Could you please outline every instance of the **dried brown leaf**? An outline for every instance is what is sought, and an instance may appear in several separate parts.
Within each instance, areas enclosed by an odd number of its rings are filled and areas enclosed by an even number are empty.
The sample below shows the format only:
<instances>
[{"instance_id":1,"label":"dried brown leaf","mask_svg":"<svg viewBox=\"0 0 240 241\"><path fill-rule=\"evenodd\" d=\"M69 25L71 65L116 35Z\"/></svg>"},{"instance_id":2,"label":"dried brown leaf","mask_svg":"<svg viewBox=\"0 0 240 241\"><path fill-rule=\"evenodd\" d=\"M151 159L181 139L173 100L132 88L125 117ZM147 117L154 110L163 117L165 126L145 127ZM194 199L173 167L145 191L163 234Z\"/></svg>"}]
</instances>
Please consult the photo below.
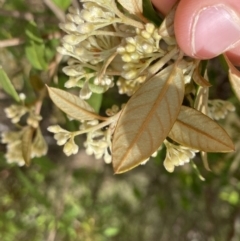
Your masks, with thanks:
<instances>
[{"instance_id":1,"label":"dried brown leaf","mask_svg":"<svg viewBox=\"0 0 240 241\"><path fill-rule=\"evenodd\" d=\"M31 158L32 142L33 136L35 129L29 126L27 126L23 134L22 141L22 152L23 158L27 167L28 166L30 165Z\"/></svg>"},{"instance_id":2,"label":"dried brown leaf","mask_svg":"<svg viewBox=\"0 0 240 241\"><path fill-rule=\"evenodd\" d=\"M158 149L168 134L176 119L180 109L184 94L184 88L183 75L180 69L171 66L168 72L164 71L164 74L160 73L145 83L132 97L126 105L122 112L117 124L113 139L113 146L112 150L113 162L113 166L115 173L120 173L125 172L137 166L145 160Z\"/></svg>"},{"instance_id":3,"label":"dried brown leaf","mask_svg":"<svg viewBox=\"0 0 240 241\"><path fill-rule=\"evenodd\" d=\"M229 60L225 54L224 56L229 68L229 78L232 88L235 93L235 94L240 101L240 72Z\"/></svg>"},{"instance_id":4,"label":"dried brown leaf","mask_svg":"<svg viewBox=\"0 0 240 241\"><path fill-rule=\"evenodd\" d=\"M207 79L206 79L202 76L201 75L199 69L199 63L196 69L195 67L194 73L193 71L193 76L192 76L195 83L200 86L203 87L210 87L212 86Z\"/></svg>"},{"instance_id":5,"label":"dried brown leaf","mask_svg":"<svg viewBox=\"0 0 240 241\"><path fill-rule=\"evenodd\" d=\"M225 130L209 117L194 109L184 106L182 106L178 117L176 121L173 126L173 127L168 136L173 140L182 145L190 148L206 152L229 152L234 150L234 145L228 134L227 134Z\"/></svg>"},{"instance_id":6,"label":"dried brown leaf","mask_svg":"<svg viewBox=\"0 0 240 241\"><path fill-rule=\"evenodd\" d=\"M142 0L118 0L119 3L127 10L128 10L129 13L134 14L139 14L143 13L142 4Z\"/></svg>"},{"instance_id":7,"label":"dried brown leaf","mask_svg":"<svg viewBox=\"0 0 240 241\"><path fill-rule=\"evenodd\" d=\"M95 113L94 109L86 102L78 97L65 91L56 88L48 87L47 86L50 97L57 107L59 108L69 116L76 120L92 120L94 119L105 120L105 118L100 116L99 115Z\"/></svg>"}]
</instances>

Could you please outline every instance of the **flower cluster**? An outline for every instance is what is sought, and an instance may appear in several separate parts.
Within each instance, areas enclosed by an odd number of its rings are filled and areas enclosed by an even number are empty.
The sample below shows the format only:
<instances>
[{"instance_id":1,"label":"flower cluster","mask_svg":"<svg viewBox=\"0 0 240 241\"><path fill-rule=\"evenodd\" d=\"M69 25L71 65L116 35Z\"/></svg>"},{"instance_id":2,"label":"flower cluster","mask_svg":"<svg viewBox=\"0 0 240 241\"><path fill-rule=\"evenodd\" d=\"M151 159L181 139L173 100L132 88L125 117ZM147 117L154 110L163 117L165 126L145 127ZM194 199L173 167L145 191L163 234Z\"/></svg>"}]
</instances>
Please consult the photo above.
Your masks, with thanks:
<instances>
[{"instance_id":1,"label":"flower cluster","mask_svg":"<svg viewBox=\"0 0 240 241\"><path fill-rule=\"evenodd\" d=\"M96 159L98 159L103 158L106 163L111 163L112 159L111 152L111 138L112 134L111 131L111 127L107 127L109 128L101 129L97 129L92 131L88 131L86 141L84 142L84 146L86 149L86 153L89 155L94 155ZM100 121L94 120L92 121L84 121L80 127L80 130L85 130L98 125Z\"/></svg>"},{"instance_id":2,"label":"flower cluster","mask_svg":"<svg viewBox=\"0 0 240 241\"><path fill-rule=\"evenodd\" d=\"M108 26L122 21L116 17L115 13L108 9L109 5L104 5L100 6L98 2L85 2L83 5L83 9L81 10L71 7L66 17L67 21L59 26L68 34L63 39L62 47L59 47L58 50L61 54L66 55L71 57L68 62L68 66L63 69L64 73L70 77L68 81L65 83L65 87L69 88L77 86L81 88L80 97L86 99L90 97L92 92L98 93L102 93L113 86L113 77L105 72L101 74L102 62L110 58L116 52L116 48L120 42L118 36L123 34L116 24L116 29Z\"/></svg>"},{"instance_id":3,"label":"flower cluster","mask_svg":"<svg viewBox=\"0 0 240 241\"><path fill-rule=\"evenodd\" d=\"M195 157L195 153L199 151L198 150L194 150L180 145L176 145L166 140L164 142L167 150L165 159L163 165L164 163L164 166L168 172L173 172L175 167L176 166L180 166L186 164L184 163L189 163L190 159L194 158Z\"/></svg>"},{"instance_id":4,"label":"flower cluster","mask_svg":"<svg viewBox=\"0 0 240 241\"><path fill-rule=\"evenodd\" d=\"M208 114L211 118L216 120L223 119L224 119L229 112L231 112L235 111L235 107L231 102L218 99L213 99L215 100L209 100L208 103Z\"/></svg>"},{"instance_id":5,"label":"flower cluster","mask_svg":"<svg viewBox=\"0 0 240 241\"><path fill-rule=\"evenodd\" d=\"M48 126L48 131L54 133L54 138L57 140L57 144L61 146L64 145L63 152L68 156L73 155L71 154L75 154L78 152L78 148L79 149L74 140L74 134L62 128L58 125L54 125L49 127Z\"/></svg>"},{"instance_id":6,"label":"flower cluster","mask_svg":"<svg viewBox=\"0 0 240 241\"><path fill-rule=\"evenodd\" d=\"M23 157L23 138L26 133L28 127L26 127L18 131L10 131L2 133L1 137L1 141L3 144L7 144L7 151L5 157L8 163L16 163L20 166L21 166L25 165L25 161ZM35 135L31 144L31 153L30 158L39 157L46 155L48 148L47 144L45 140L42 135L40 128L37 128L36 131Z\"/></svg>"},{"instance_id":7,"label":"flower cluster","mask_svg":"<svg viewBox=\"0 0 240 241\"><path fill-rule=\"evenodd\" d=\"M39 157L43 156L47 153L48 147L46 142L42 135L41 131L39 127L39 123L43 117L35 113L35 107L33 106L27 107L24 103L25 96L22 94L20 94L20 98L23 103L20 105L12 105L6 109L5 107L5 112L8 118L10 118L12 123L18 124L19 131L6 131L1 134L1 141L3 144L7 144L7 151L5 157L8 163L16 163L20 166L24 166L25 162L23 155L23 145L25 145L24 140L26 134L27 136L29 131L33 132L32 133L33 139L28 141L31 148L30 158ZM27 125L23 126L20 126L21 118L26 115L26 119Z\"/></svg>"}]
</instances>

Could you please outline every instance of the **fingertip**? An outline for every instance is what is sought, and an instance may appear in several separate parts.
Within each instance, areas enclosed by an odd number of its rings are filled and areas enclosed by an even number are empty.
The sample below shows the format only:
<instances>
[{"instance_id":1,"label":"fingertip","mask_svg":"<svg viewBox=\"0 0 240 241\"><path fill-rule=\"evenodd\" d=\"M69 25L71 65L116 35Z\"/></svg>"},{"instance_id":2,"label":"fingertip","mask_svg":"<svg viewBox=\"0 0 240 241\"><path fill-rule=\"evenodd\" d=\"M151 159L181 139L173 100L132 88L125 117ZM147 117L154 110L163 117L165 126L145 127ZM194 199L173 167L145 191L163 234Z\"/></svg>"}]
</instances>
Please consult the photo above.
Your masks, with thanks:
<instances>
[{"instance_id":1,"label":"fingertip","mask_svg":"<svg viewBox=\"0 0 240 241\"><path fill-rule=\"evenodd\" d=\"M236 66L240 66L240 45L239 43L236 47L226 52L226 54L228 58L231 62L232 64Z\"/></svg>"},{"instance_id":2,"label":"fingertip","mask_svg":"<svg viewBox=\"0 0 240 241\"><path fill-rule=\"evenodd\" d=\"M236 24L236 12L240 12L240 0L237 4L235 0L203 0L199 1L185 0L181 0L178 6L175 17L174 26L177 41L180 47L186 55L196 58L203 59L210 59L224 52L232 45L240 39L240 25L238 21ZM235 14L233 18L231 14Z\"/></svg>"},{"instance_id":3,"label":"fingertip","mask_svg":"<svg viewBox=\"0 0 240 241\"><path fill-rule=\"evenodd\" d=\"M158 11L164 15L167 15L171 9L178 0L152 0L153 5L155 6Z\"/></svg>"}]
</instances>

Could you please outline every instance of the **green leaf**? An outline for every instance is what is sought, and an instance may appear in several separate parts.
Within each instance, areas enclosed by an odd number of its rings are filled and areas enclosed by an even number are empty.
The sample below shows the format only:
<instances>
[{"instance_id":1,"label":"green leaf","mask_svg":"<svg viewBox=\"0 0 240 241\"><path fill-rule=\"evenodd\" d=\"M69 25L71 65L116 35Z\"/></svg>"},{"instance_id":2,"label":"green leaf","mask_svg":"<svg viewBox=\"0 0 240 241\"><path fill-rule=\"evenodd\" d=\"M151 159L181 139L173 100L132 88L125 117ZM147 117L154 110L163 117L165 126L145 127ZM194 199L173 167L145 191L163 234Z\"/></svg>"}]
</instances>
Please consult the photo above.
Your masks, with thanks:
<instances>
[{"instance_id":1,"label":"green leaf","mask_svg":"<svg viewBox=\"0 0 240 241\"><path fill-rule=\"evenodd\" d=\"M71 0L52 0L57 6L63 10L65 10L70 6L71 2Z\"/></svg>"},{"instance_id":2,"label":"green leaf","mask_svg":"<svg viewBox=\"0 0 240 241\"><path fill-rule=\"evenodd\" d=\"M59 40L57 39L52 39L48 41L45 44L45 57L48 63L49 62L50 62L56 54L56 49L59 44Z\"/></svg>"},{"instance_id":3,"label":"green leaf","mask_svg":"<svg viewBox=\"0 0 240 241\"><path fill-rule=\"evenodd\" d=\"M34 68L41 70L46 70L47 68L47 63L46 63L44 54L45 52L45 48L44 44L40 44L31 40L25 46L25 53L28 60Z\"/></svg>"},{"instance_id":4,"label":"green leaf","mask_svg":"<svg viewBox=\"0 0 240 241\"><path fill-rule=\"evenodd\" d=\"M96 113L100 113L99 112L102 102L102 96L103 98L102 94L91 93L93 94L91 95L90 99L86 100L87 103L94 109Z\"/></svg>"},{"instance_id":5,"label":"green leaf","mask_svg":"<svg viewBox=\"0 0 240 241\"><path fill-rule=\"evenodd\" d=\"M193 73L193 76L192 77L195 83L200 86L203 87L211 87L211 85L208 80L205 79L200 73L200 62L199 62Z\"/></svg>"},{"instance_id":6,"label":"green leaf","mask_svg":"<svg viewBox=\"0 0 240 241\"><path fill-rule=\"evenodd\" d=\"M157 13L153 7L152 2L149 0L143 0L143 14L146 18L154 23L158 26L162 23L162 21L160 17Z\"/></svg>"},{"instance_id":7,"label":"green leaf","mask_svg":"<svg viewBox=\"0 0 240 241\"><path fill-rule=\"evenodd\" d=\"M104 230L104 235L108 237L112 237L116 236L119 232L120 231L119 228L115 227L108 227L108 228Z\"/></svg>"},{"instance_id":8,"label":"green leaf","mask_svg":"<svg viewBox=\"0 0 240 241\"><path fill-rule=\"evenodd\" d=\"M173 126L173 127L168 136L173 140L178 143L184 146L194 149L206 152L230 152L234 150L234 145L232 141L226 131L218 124L210 118L199 111L195 110L195 109L184 106L182 106L178 117L176 121Z\"/></svg>"},{"instance_id":9,"label":"green leaf","mask_svg":"<svg viewBox=\"0 0 240 241\"><path fill-rule=\"evenodd\" d=\"M31 40L40 44L43 43L43 39L42 39L37 26L35 22L31 21L32 22L29 22L25 29L25 33L28 39Z\"/></svg>"},{"instance_id":10,"label":"green leaf","mask_svg":"<svg viewBox=\"0 0 240 241\"><path fill-rule=\"evenodd\" d=\"M17 101L20 101L20 99L14 87L11 82L6 73L2 68L2 66L0 66L0 84L4 90L5 91Z\"/></svg>"},{"instance_id":11,"label":"green leaf","mask_svg":"<svg viewBox=\"0 0 240 241\"><path fill-rule=\"evenodd\" d=\"M100 116L94 112L94 109L85 101L74 95L60 89L47 87L50 97L55 104L59 108L69 116L76 120L92 120L94 119L105 120L105 118Z\"/></svg>"},{"instance_id":12,"label":"green leaf","mask_svg":"<svg viewBox=\"0 0 240 241\"><path fill-rule=\"evenodd\" d=\"M112 155L113 157L113 166L115 173L120 173L125 172L135 167L147 159L159 148L171 129L179 113L184 95L184 85L182 72L179 68L170 66L142 85L131 98L124 108L121 114L116 127L113 139Z\"/></svg>"}]
</instances>

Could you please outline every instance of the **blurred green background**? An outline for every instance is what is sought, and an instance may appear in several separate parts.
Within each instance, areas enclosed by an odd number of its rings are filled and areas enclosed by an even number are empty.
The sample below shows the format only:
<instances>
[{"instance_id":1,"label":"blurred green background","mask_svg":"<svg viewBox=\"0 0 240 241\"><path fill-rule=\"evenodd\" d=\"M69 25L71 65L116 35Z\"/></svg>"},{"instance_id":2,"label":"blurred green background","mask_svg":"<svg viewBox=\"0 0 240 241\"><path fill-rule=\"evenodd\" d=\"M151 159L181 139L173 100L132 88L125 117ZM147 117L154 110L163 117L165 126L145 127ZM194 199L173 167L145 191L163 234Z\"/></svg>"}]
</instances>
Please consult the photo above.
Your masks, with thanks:
<instances>
[{"instance_id":1,"label":"blurred green background","mask_svg":"<svg viewBox=\"0 0 240 241\"><path fill-rule=\"evenodd\" d=\"M239 168L240 158L240 140L239 105L232 93L227 81L227 72L222 69L221 60L212 60L210 71L210 75L213 85L210 92L213 98L230 99L237 108L236 113L231 113L221 124L226 128L236 145L236 152L231 154L209 154L209 162L212 172L205 171L199 155L194 161L198 167L198 172L190 164L176 169L173 174L167 173L163 166L165 152L164 148L156 158L141 166L125 174L114 175L111 165L105 164L103 160L96 160L92 157L87 156L83 148L74 156L68 159L62 152L62 148L57 146L52 136L46 129L50 123L59 123L69 130L77 128L77 123L68 120L60 111L55 108L49 99L45 100L41 113L43 117L41 127L43 134L49 145L49 150L46 157L32 159L31 167L21 167L11 164L7 164L4 156L6 145L0 144L0 241L138 241L166 241L173 240L186 241L240 241L240 172ZM29 100L34 99L36 94L29 81L29 73L33 67L39 66L38 75L45 81L47 67L56 54L56 47L62 34L58 27L59 22L69 5L78 6L78 1L62 0L15 0L11 1L0 0L0 62L19 93L24 92ZM29 21L34 21L44 42L40 47L45 51L44 62L40 53L35 60L27 49L26 31L29 27ZM15 102L0 89L0 132L15 128L6 117L3 109ZM60 69L66 64L62 61L59 66L53 79L52 85L62 86L66 78ZM109 107L114 103L110 93L103 96L102 110ZM77 141L81 147L85 137L80 137ZM39 53L39 46L34 45L35 51ZM206 180L199 179L199 172Z\"/></svg>"}]
</instances>

